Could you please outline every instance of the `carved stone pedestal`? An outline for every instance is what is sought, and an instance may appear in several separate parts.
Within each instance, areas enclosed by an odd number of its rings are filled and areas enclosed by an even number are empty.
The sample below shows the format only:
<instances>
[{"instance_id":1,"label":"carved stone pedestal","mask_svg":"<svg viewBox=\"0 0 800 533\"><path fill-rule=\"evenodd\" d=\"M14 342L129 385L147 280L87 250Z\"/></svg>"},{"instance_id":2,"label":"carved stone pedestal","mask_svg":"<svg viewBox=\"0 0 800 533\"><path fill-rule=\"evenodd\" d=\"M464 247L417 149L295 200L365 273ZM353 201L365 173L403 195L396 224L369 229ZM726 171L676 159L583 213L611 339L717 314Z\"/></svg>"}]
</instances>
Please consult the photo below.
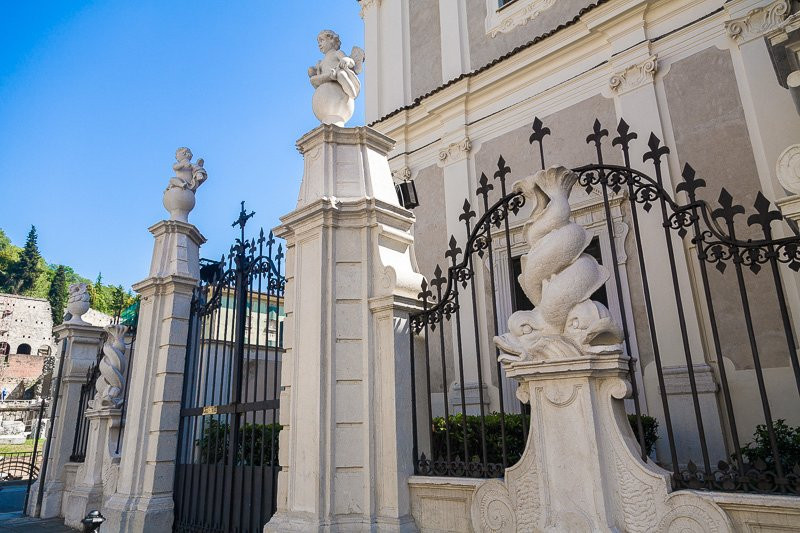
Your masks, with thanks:
<instances>
[{"instance_id":1,"label":"carved stone pedestal","mask_svg":"<svg viewBox=\"0 0 800 533\"><path fill-rule=\"evenodd\" d=\"M506 470L506 479L487 481L476 490L471 512L475 531L624 531L633 533L663 531L708 532L732 530L726 514L714 503L693 491L670 492L670 474L651 463L642 463L622 402L631 392L627 374L627 356L612 354L509 362L503 362L507 375L520 382L518 394L521 400L531 404L530 432L525 452L518 464Z\"/></svg>"},{"instance_id":2,"label":"carved stone pedestal","mask_svg":"<svg viewBox=\"0 0 800 533\"><path fill-rule=\"evenodd\" d=\"M74 489L67 497L64 513L65 524L74 528L83 528L81 521L89 511L102 509L104 494L112 494L116 487L119 458L116 451L120 428L121 410L116 408L88 409L85 416L89 422L89 432L85 460L77 470Z\"/></svg>"}]
</instances>

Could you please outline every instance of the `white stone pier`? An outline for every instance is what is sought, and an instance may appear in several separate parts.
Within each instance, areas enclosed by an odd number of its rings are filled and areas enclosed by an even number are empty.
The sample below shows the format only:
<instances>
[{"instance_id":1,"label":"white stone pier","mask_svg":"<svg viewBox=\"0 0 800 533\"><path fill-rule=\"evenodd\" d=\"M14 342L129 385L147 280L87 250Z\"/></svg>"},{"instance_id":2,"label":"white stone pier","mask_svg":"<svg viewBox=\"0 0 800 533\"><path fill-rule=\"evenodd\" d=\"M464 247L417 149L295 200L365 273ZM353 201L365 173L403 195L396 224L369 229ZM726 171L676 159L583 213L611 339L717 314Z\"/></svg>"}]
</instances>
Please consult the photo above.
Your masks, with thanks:
<instances>
[{"instance_id":1,"label":"white stone pier","mask_svg":"<svg viewBox=\"0 0 800 533\"><path fill-rule=\"evenodd\" d=\"M28 515L51 518L63 515L62 510L62 502L66 485L66 471L65 466L69 461L74 441L76 426L75 422L77 414L82 384L86 382L87 371L96 361L98 350L103 329L80 321L78 316L78 320L64 323L52 329L62 348L60 355L63 360L62 375L58 377L60 381L59 395L55 409L51 414L53 426L46 477L41 508L36 510L39 482L33 483L28 504Z\"/></svg>"},{"instance_id":2,"label":"white stone pier","mask_svg":"<svg viewBox=\"0 0 800 533\"><path fill-rule=\"evenodd\" d=\"M103 511L107 519L104 530L118 532L169 532L172 528L174 503L172 498L184 366L192 292L199 279L199 247L206 241L196 227L186 221L189 212L195 206L194 191L207 177L201 160L196 164L191 163L192 152L183 147L176 152L175 175L164 195L164 204L172 218L159 222L149 229L155 238L154 249L148 278L134 285L133 289L142 296L137 329L137 355L132 362L126 418L116 492L109 498Z\"/></svg>"},{"instance_id":3,"label":"white stone pier","mask_svg":"<svg viewBox=\"0 0 800 533\"><path fill-rule=\"evenodd\" d=\"M281 470L278 483L278 510L264 531L417 531L410 514L407 480L412 472L408 312L414 308L422 277L412 271L410 256L412 215L399 206L386 156L394 142L369 127L345 128L324 124L302 137L297 144L306 162L297 208L281 219L282 224L275 233L287 241L285 354L282 370L280 457Z\"/></svg>"}]
</instances>

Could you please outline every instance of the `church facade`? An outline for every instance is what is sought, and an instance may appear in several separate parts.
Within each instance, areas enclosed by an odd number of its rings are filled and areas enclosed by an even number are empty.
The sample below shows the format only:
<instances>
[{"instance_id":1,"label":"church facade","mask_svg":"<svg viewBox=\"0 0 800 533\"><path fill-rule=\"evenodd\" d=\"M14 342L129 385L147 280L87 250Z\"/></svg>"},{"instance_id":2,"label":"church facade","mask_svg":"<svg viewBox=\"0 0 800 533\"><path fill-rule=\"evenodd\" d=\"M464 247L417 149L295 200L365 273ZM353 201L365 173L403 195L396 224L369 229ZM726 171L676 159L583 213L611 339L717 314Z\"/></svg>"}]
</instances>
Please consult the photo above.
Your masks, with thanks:
<instances>
[{"instance_id":1,"label":"church facade","mask_svg":"<svg viewBox=\"0 0 800 533\"><path fill-rule=\"evenodd\" d=\"M725 190L750 211L759 194L783 207L787 219L797 180L792 160L800 134L797 93L798 3L787 0L660 0L486 0L440 1L361 0L367 63L365 89L367 122L397 142L389 157L395 181L414 180L420 205L415 208L415 253L418 270L431 281L438 265L446 272L450 236L463 247L467 234L462 217L465 198L481 215L480 179L484 173L495 186L490 199L500 199L499 183L491 180L501 158L511 168L508 185L541 169L540 152L532 137L544 127L550 130L543 142L546 164L574 168L597 162L596 147L587 141L597 120L609 134L604 151L605 163L622 164L622 154L611 145L622 119L639 136L629 144L632 167L641 169L651 132L668 147L663 186L673 197L686 199L678 184L688 162L705 184L698 197L715 206ZM739 439L746 443L763 420L754 365L736 291L733 271L708 273L718 315L712 336L695 250L689 237L677 241L676 273L686 325L677 323L669 269L658 270L667 262L660 220L642 235L652 294L654 325L660 340L663 372L657 372L628 199L623 192L604 202L597 189L593 195L576 190L571 197L573 216L594 238L588 251L606 266L616 259L621 275L606 282L604 302L617 320L630 324L629 348L636 360L641 409L664 424L659 379L667 394L679 442L682 425L692 426L698 410L707 424L710 454L725 456L727 425L719 371L726 371ZM771 281L744 272L743 278L753 310L754 343L758 346L773 417L798 425L798 393ZM515 296L520 257L528 251L522 231L527 215L510 220L510 240L496 239L491 287L486 260L477 275L487 287L475 296L475 305L489 318L495 297L498 332L487 319L478 352L494 353L491 336L505 332L507 316L520 307ZM460 411L459 359L454 355L459 336L454 329L429 353L434 361L445 351L442 368L432 368L433 416ZM476 391L477 368L465 365L466 411L476 413L480 401L489 412L498 410L502 395L507 412L517 410L513 383L495 369L492 357L484 357L482 401ZM794 272L780 271L794 330L800 317L800 286ZM743 222L739 237L758 238ZM667 439L661 438L657 453L666 455ZM464 359L471 359L476 348L463 347ZM684 348L691 346L692 366L687 365ZM713 347L717 332L720 358Z\"/></svg>"}]
</instances>

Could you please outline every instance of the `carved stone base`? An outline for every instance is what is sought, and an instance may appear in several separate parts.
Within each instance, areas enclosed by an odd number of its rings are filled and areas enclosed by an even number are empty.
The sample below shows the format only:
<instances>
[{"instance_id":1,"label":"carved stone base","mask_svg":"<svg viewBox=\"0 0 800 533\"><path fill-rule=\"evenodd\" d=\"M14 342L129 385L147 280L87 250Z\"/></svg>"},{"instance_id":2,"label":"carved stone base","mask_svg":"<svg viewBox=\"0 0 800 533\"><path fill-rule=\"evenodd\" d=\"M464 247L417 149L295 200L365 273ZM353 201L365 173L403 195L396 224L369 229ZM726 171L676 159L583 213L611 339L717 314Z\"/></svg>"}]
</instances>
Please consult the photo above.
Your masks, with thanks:
<instances>
[{"instance_id":1,"label":"carved stone base","mask_svg":"<svg viewBox=\"0 0 800 533\"><path fill-rule=\"evenodd\" d=\"M74 528L82 528L81 520L92 510L100 510L104 501L105 497L113 493L116 487L116 473L119 458L115 452L120 429L121 413L120 409L87 409L86 417L90 425L85 459L78 469L75 478L75 486L66 498L64 512L65 524Z\"/></svg>"},{"instance_id":2,"label":"carved stone base","mask_svg":"<svg viewBox=\"0 0 800 533\"><path fill-rule=\"evenodd\" d=\"M477 531L497 532L534 531L624 531L632 533L662 531L711 532L732 530L729 520L719 506L694 492L684 491L670 494L670 474L654 464L641 462L636 441L628 423L623 401L632 392L627 377L627 358L618 354L603 356L591 355L575 358L539 362L523 361L505 364L507 374L520 382L519 396L531 404L530 432L525 452L519 463L506 470L506 480L489 480L477 489L471 509L473 528Z\"/></svg>"}]
</instances>

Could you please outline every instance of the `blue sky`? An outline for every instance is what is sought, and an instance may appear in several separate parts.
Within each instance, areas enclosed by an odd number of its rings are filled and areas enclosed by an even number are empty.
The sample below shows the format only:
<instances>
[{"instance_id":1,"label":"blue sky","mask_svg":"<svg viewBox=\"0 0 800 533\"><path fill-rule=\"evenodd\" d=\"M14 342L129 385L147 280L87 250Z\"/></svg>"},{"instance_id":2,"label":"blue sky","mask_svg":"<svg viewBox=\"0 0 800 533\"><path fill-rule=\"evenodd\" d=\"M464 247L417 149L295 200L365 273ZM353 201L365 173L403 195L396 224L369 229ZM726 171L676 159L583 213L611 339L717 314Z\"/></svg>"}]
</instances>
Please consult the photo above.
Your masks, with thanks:
<instances>
[{"instance_id":1,"label":"blue sky","mask_svg":"<svg viewBox=\"0 0 800 533\"><path fill-rule=\"evenodd\" d=\"M49 262L67 264L91 280L101 271L106 283L129 285L146 277L154 241L146 228L167 216L161 202L177 146L190 146L196 158L204 158L209 178L197 193L197 206L189 218L209 240L200 251L204 257L220 257L236 234L230 223L236 218L241 200L257 213L248 229L277 226L278 218L294 207L302 173L302 159L294 147L295 140L318 124L311 111L311 90L306 69L320 58L315 35L325 27L339 32L346 52L355 44L363 47L363 26L356 0L228 1L135 0L94 2L32 1L4 3L0 27L0 227L21 246L31 224L38 228L40 250ZM363 96L349 125L363 125Z\"/></svg>"}]
</instances>

